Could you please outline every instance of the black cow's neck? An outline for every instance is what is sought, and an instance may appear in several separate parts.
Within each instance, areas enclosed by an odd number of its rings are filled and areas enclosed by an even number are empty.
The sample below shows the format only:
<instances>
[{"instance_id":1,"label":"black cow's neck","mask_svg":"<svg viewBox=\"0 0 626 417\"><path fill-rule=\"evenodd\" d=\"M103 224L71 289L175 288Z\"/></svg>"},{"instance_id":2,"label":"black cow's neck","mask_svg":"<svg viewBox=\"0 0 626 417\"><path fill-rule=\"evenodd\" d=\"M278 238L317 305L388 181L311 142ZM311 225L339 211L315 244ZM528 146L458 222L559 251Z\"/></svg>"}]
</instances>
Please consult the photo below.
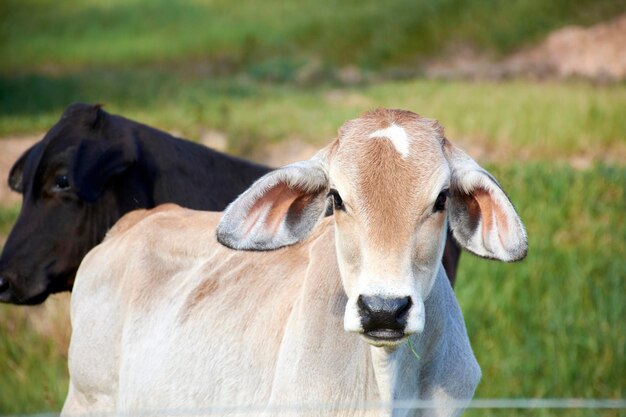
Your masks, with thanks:
<instances>
[{"instance_id":1,"label":"black cow's neck","mask_svg":"<svg viewBox=\"0 0 626 417\"><path fill-rule=\"evenodd\" d=\"M152 186L152 196L154 205L172 202L188 208L215 211L221 211L242 192L246 190L256 179L270 171L270 168L227 155L194 143L176 138L158 131L161 140L156 140L154 131L149 135L142 135L143 131L138 134L139 151L141 155L138 159L138 168L147 185Z\"/></svg>"}]
</instances>

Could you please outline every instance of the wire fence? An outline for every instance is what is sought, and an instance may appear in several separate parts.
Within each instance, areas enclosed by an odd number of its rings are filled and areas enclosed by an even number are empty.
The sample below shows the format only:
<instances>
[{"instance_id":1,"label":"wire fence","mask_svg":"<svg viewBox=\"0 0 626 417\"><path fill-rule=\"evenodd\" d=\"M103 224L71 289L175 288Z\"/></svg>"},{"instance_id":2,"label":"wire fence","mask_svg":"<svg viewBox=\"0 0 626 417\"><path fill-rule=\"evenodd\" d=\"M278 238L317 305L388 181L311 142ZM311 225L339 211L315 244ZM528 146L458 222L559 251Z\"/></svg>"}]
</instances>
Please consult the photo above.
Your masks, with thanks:
<instances>
[{"instance_id":1,"label":"wire fence","mask_svg":"<svg viewBox=\"0 0 626 417\"><path fill-rule=\"evenodd\" d=\"M392 404L383 403L337 404L302 404L267 406L254 405L240 406L214 406L203 408L181 409L146 410L126 412L68 414L68 417L150 417L155 416L190 417L212 415L270 415L274 416L291 415L305 415L313 413L345 412L351 410L355 411L398 410L422 410L438 408L460 408L486 410L536 410L541 409L548 410L552 409L567 410L613 410L617 411L626 410L626 399L592 399L557 398L553 399L474 399L469 404L465 401L447 401L445 407L434 401L417 400L397 401ZM30 414L29 417L57 417L59 413ZM1 417L18 417L18 415L6 415Z\"/></svg>"}]
</instances>

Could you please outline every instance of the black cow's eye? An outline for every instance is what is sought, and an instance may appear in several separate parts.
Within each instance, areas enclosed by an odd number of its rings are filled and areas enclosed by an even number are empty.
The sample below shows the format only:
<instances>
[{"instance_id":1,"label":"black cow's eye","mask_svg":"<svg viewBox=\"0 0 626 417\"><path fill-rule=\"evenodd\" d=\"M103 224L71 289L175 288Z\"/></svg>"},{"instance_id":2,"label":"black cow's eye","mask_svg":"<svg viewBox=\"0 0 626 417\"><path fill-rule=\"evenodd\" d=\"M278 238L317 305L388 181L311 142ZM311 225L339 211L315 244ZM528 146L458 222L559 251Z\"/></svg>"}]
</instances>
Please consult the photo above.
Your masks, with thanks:
<instances>
[{"instance_id":1,"label":"black cow's eye","mask_svg":"<svg viewBox=\"0 0 626 417\"><path fill-rule=\"evenodd\" d=\"M57 175L54 180L53 192L54 191L56 192L68 190L70 187L69 179L68 179L67 175Z\"/></svg>"},{"instance_id":2,"label":"black cow's eye","mask_svg":"<svg viewBox=\"0 0 626 417\"><path fill-rule=\"evenodd\" d=\"M435 212L440 212L444 210L445 211L447 198L449 194L449 190L447 189L443 189L439 194L434 205L433 210Z\"/></svg>"},{"instance_id":3,"label":"black cow's eye","mask_svg":"<svg viewBox=\"0 0 626 417\"><path fill-rule=\"evenodd\" d=\"M331 197L333 200L333 206L334 210L345 210L345 209L342 198L336 189L330 189L329 194L328 192L328 197Z\"/></svg>"}]
</instances>

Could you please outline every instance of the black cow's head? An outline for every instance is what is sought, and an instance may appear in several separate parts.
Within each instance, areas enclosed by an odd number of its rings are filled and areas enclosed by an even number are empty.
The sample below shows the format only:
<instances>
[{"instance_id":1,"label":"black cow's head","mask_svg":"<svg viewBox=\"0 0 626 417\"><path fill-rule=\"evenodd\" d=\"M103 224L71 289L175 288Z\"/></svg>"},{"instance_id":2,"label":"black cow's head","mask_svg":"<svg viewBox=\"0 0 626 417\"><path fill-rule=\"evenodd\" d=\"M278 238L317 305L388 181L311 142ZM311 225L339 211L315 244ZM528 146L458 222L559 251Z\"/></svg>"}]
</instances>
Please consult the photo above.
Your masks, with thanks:
<instances>
[{"instance_id":1,"label":"black cow's head","mask_svg":"<svg viewBox=\"0 0 626 417\"><path fill-rule=\"evenodd\" d=\"M8 238L0 259L0 301L18 304L36 304L45 300L49 294L70 289L81 259L94 246L102 240L109 227L127 211L150 204L149 197L141 185L142 179L135 170L139 151L125 119L111 117L97 105L73 104L66 109L60 120L41 140L22 155L12 168L8 179L10 187L23 195L22 208L16 223Z\"/></svg>"}]
</instances>

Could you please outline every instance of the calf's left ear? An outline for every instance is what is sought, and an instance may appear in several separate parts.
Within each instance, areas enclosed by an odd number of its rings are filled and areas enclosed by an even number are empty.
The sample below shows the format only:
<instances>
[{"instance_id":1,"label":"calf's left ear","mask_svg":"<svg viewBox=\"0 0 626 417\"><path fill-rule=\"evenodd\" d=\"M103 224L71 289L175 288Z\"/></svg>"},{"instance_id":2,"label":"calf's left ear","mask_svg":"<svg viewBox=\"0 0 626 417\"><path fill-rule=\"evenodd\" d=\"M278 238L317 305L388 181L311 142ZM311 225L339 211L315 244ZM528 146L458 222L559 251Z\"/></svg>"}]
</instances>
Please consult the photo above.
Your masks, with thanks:
<instances>
[{"instance_id":1,"label":"calf's left ear","mask_svg":"<svg viewBox=\"0 0 626 417\"><path fill-rule=\"evenodd\" d=\"M454 236L462 247L480 256L509 262L523 259L527 253L528 246L526 233L523 225L511 202L494 177L481 167L471 158L462 151L447 142L444 150L452 171L448 209L449 222Z\"/></svg>"},{"instance_id":2,"label":"calf's left ear","mask_svg":"<svg viewBox=\"0 0 626 417\"><path fill-rule=\"evenodd\" d=\"M219 224L216 233L218 241L228 247L240 250L273 250L300 242L307 237L313 228L324 215L329 187L327 176L320 161L314 158L309 160L292 164L271 172L259 179L246 191L227 207Z\"/></svg>"}]
</instances>

